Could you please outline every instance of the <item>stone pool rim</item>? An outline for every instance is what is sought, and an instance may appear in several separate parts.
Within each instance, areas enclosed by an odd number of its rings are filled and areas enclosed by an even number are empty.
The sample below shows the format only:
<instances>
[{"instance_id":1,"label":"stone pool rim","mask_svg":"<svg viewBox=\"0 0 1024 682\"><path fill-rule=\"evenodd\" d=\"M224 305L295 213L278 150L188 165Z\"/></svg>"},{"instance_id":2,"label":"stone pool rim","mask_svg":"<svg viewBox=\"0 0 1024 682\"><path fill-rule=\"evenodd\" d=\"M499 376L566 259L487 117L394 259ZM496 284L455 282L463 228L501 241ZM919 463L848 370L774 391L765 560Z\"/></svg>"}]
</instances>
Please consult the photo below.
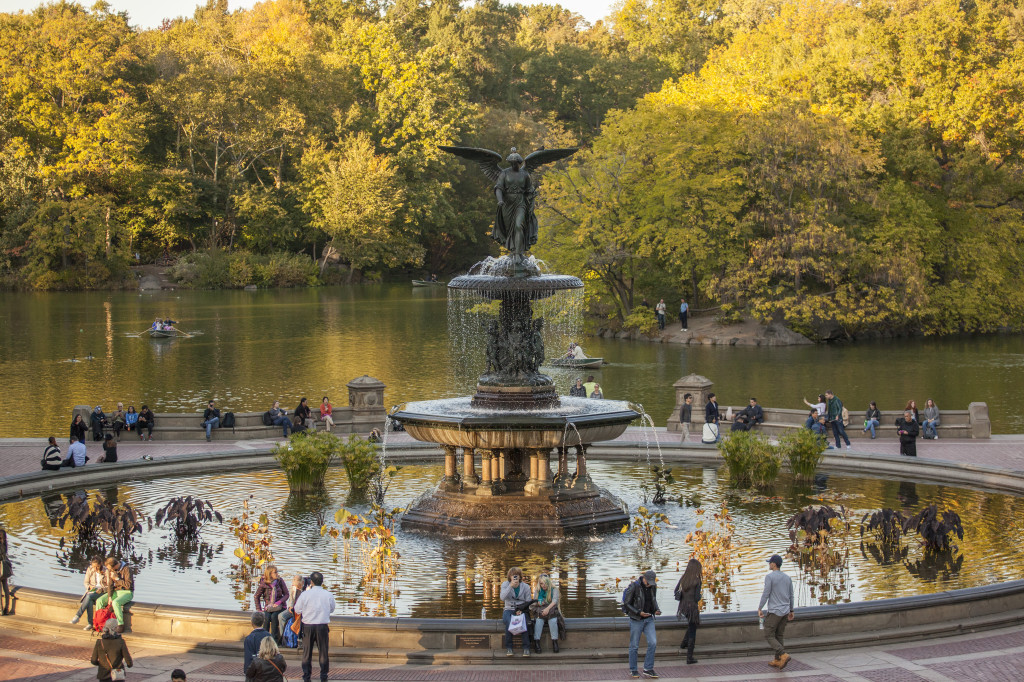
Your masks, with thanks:
<instances>
[{"instance_id":1,"label":"stone pool rim","mask_svg":"<svg viewBox=\"0 0 1024 682\"><path fill-rule=\"evenodd\" d=\"M798 608L787 635L796 648L847 646L869 642L918 640L945 634L1024 623L1024 579L914 596ZM52 491L94 486L129 480L277 466L269 448L236 449L193 455L179 455L53 472L35 472L0 478L0 504ZM330 620L341 636L341 646L364 660L393 659L415 660L418 653L431 658L443 650L456 650L457 635L488 634L490 653L500 652L502 632L501 620L443 619L392 617L337 616ZM983 491L1004 492L1024 496L1024 471L920 458L914 462L898 456L849 453L828 453L820 468L821 472L911 478L916 481L969 486ZM158 638L204 642L238 641L251 629L248 612L139 603L132 606L131 632ZM765 646L753 611L702 614L702 640L729 652L763 653ZM587 633L585 637L568 637L563 649L625 648L626 617L567 618L571 633ZM79 595L18 586L15 593L17 614L54 623L63 623ZM660 444L664 461L718 466L723 462L713 446ZM643 443L627 444L594 444L587 455L596 460L633 460L647 448ZM389 447L389 457L401 461L423 460L441 452L431 444ZM673 603L667 589L668 602L658 627L671 637L685 628L670 613ZM473 660L491 659L481 651ZM547 663L560 660L545 656Z\"/></svg>"}]
</instances>

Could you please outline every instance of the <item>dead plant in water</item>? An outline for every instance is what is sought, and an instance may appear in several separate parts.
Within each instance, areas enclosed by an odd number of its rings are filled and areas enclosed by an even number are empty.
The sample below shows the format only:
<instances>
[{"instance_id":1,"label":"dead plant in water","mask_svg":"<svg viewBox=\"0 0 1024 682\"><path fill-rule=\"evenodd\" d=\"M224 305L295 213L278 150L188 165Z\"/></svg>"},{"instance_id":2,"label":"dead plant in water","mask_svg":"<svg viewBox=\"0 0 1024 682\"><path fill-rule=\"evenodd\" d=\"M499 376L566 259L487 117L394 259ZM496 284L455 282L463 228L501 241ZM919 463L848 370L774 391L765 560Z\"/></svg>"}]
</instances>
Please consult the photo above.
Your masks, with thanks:
<instances>
[{"instance_id":1,"label":"dead plant in water","mask_svg":"<svg viewBox=\"0 0 1024 682\"><path fill-rule=\"evenodd\" d=\"M732 543L735 527L727 505L723 502L718 511L707 517L706 510L699 508L695 511L698 516L694 531L688 533L685 540L693 547L691 556L702 563L702 582L712 595L715 606L726 609L731 601Z\"/></svg>"},{"instance_id":2,"label":"dead plant in water","mask_svg":"<svg viewBox=\"0 0 1024 682\"><path fill-rule=\"evenodd\" d=\"M792 543L788 551L796 560L803 572L810 588L810 595L821 603L833 604L842 601L850 601L851 588L849 570L850 544L850 532L849 511L841 505L837 510L828 506L815 507L810 506L792 516L787 525Z\"/></svg>"},{"instance_id":3,"label":"dead plant in water","mask_svg":"<svg viewBox=\"0 0 1024 682\"><path fill-rule=\"evenodd\" d=\"M249 501L252 497L242 501L243 510L241 514L230 519L228 523L239 545L232 554L239 559L239 564L233 564L234 576L243 595L251 591L252 581L263 565L274 560L271 548L272 540L268 515L264 512L257 517L250 509Z\"/></svg>"},{"instance_id":4,"label":"dead plant in water","mask_svg":"<svg viewBox=\"0 0 1024 682\"><path fill-rule=\"evenodd\" d=\"M904 524L904 532L916 531L921 537L926 549L944 551L957 548L952 538L963 539L963 529L959 515L954 510L939 510L936 504L932 504L909 519Z\"/></svg>"},{"instance_id":5,"label":"dead plant in water","mask_svg":"<svg viewBox=\"0 0 1024 682\"><path fill-rule=\"evenodd\" d=\"M659 512L652 512L642 505L631 521L620 530L621 535L631 531L642 549L649 549L653 547L655 538L661 529L661 525L669 526L670 522L668 516Z\"/></svg>"}]
</instances>

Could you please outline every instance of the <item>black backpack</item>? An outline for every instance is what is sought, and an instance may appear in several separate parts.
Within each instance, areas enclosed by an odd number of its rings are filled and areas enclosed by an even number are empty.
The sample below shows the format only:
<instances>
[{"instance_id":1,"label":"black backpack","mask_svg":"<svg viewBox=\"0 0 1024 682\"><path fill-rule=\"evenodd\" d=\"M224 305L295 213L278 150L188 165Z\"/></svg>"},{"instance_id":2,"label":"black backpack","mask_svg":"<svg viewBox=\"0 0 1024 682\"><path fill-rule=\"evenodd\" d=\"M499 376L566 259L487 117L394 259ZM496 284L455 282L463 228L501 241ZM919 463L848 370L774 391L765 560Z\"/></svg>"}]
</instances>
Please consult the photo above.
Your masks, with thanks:
<instances>
[{"instance_id":1,"label":"black backpack","mask_svg":"<svg viewBox=\"0 0 1024 682\"><path fill-rule=\"evenodd\" d=\"M221 423L221 427L226 428L230 428L234 431L235 423L235 416L233 412L226 412L223 416Z\"/></svg>"},{"instance_id":2,"label":"black backpack","mask_svg":"<svg viewBox=\"0 0 1024 682\"><path fill-rule=\"evenodd\" d=\"M273 419L269 411L263 413L262 418L262 422L264 426L273 426Z\"/></svg>"}]
</instances>

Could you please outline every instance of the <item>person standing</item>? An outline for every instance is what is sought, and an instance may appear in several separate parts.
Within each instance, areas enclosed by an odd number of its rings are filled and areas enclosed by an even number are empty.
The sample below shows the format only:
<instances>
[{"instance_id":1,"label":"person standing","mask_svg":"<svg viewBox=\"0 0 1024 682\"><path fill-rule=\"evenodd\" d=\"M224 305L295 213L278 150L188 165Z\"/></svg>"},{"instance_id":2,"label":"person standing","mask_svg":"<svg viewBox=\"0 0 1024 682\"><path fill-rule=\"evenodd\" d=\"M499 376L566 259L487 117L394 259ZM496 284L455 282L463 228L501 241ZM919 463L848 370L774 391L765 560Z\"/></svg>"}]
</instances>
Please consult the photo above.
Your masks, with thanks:
<instances>
[{"instance_id":1,"label":"person standing","mask_svg":"<svg viewBox=\"0 0 1024 682\"><path fill-rule=\"evenodd\" d=\"M210 400L204 412L202 425L205 429L206 433L206 439L209 443L212 439L212 428L219 428L220 420L220 411L216 408L213 400Z\"/></svg>"},{"instance_id":2,"label":"person standing","mask_svg":"<svg viewBox=\"0 0 1024 682\"><path fill-rule=\"evenodd\" d=\"M666 325L666 320L667 306L662 298L655 307L656 316L659 328L659 330L664 330Z\"/></svg>"},{"instance_id":3,"label":"person standing","mask_svg":"<svg viewBox=\"0 0 1024 682\"><path fill-rule=\"evenodd\" d=\"M259 651L263 640L272 637L271 633L265 628L266 616L261 610L252 615L251 622L253 629L245 638L243 642L244 658L243 671L249 670L253 660L257 655Z\"/></svg>"},{"instance_id":4,"label":"person standing","mask_svg":"<svg viewBox=\"0 0 1024 682\"><path fill-rule=\"evenodd\" d=\"M904 411L904 416L896 420L896 427L900 442L900 454L905 456L916 457L916 439L919 434L919 426L911 410Z\"/></svg>"},{"instance_id":5,"label":"person standing","mask_svg":"<svg viewBox=\"0 0 1024 682\"><path fill-rule=\"evenodd\" d=\"M87 426L82 415L78 414L74 418L70 426L70 435L72 439L84 443ZM69 443L73 441L70 439Z\"/></svg>"},{"instance_id":6,"label":"person standing","mask_svg":"<svg viewBox=\"0 0 1024 682\"><path fill-rule=\"evenodd\" d=\"M262 639L257 655L246 669L246 680L253 682L281 682L285 680L284 675L287 665L273 637Z\"/></svg>"},{"instance_id":7,"label":"person standing","mask_svg":"<svg viewBox=\"0 0 1024 682\"><path fill-rule=\"evenodd\" d=\"M684 394L684 402L680 410L680 420L681 442L685 443L689 437L692 420L692 407L693 397L691 393Z\"/></svg>"},{"instance_id":8,"label":"person standing","mask_svg":"<svg viewBox=\"0 0 1024 682\"><path fill-rule=\"evenodd\" d=\"M95 642L91 658L91 663L98 668L97 673L97 680L103 682L112 680L112 670L122 670L125 666L132 667L133 663L130 653L119 631L116 621L111 619L104 625L101 637Z\"/></svg>"},{"instance_id":9,"label":"person standing","mask_svg":"<svg viewBox=\"0 0 1024 682\"><path fill-rule=\"evenodd\" d=\"M9 580L13 573L12 564L9 557L9 549L7 531L0 527L0 594L3 600L1 614L5 616L11 615L13 606Z\"/></svg>"},{"instance_id":10,"label":"person standing","mask_svg":"<svg viewBox=\"0 0 1024 682\"><path fill-rule=\"evenodd\" d=\"M880 424L880 412L878 409L875 401L871 401L865 415L864 432L870 431L870 439L876 439L876 429Z\"/></svg>"},{"instance_id":11,"label":"person standing","mask_svg":"<svg viewBox=\"0 0 1024 682\"><path fill-rule=\"evenodd\" d=\"M581 378L577 377L575 383L570 389L569 396L572 397L587 397L585 389Z\"/></svg>"},{"instance_id":12,"label":"person standing","mask_svg":"<svg viewBox=\"0 0 1024 682\"><path fill-rule=\"evenodd\" d=\"M654 671L654 662L657 643L654 617L662 614L656 598L656 572L648 569L642 576L627 587L623 597L623 610L630 619L629 661L630 677L635 678L641 677L637 670L639 642L641 634L645 636L647 645L642 673L645 678L657 679L659 675Z\"/></svg>"},{"instance_id":13,"label":"person standing","mask_svg":"<svg viewBox=\"0 0 1024 682\"><path fill-rule=\"evenodd\" d=\"M827 390L825 394L827 401L827 418L830 423L835 441L835 446L838 450L840 446L840 436L845 443L847 451L851 449L851 444L843 422L843 403L831 390Z\"/></svg>"},{"instance_id":14,"label":"person standing","mask_svg":"<svg viewBox=\"0 0 1024 682\"><path fill-rule=\"evenodd\" d=\"M687 653L687 664L693 664L698 662L694 657L695 637L700 621L700 613L699 604L702 592L702 567L698 559L690 559L684 572L676 586L674 593L676 600L680 602L677 611L677 620L686 619L687 623L687 632L680 645L680 649L685 649Z\"/></svg>"},{"instance_id":15,"label":"person standing","mask_svg":"<svg viewBox=\"0 0 1024 682\"><path fill-rule=\"evenodd\" d=\"M720 414L716 394L710 393L708 396L708 400L705 406L705 423L714 425L715 442L717 443L720 438L720 425L719 427Z\"/></svg>"},{"instance_id":16,"label":"person standing","mask_svg":"<svg viewBox=\"0 0 1024 682\"><path fill-rule=\"evenodd\" d=\"M295 604L294 611L297 617L301 617L303 632L303 642L302 673L304 682L311 682L312 666L312 647L315 642L319 654L320 680L326 682L329 669L329 618L336 608L335 597L322 588L323 576L320 572L314 572L309 576L313 586L300 594Z\"/></svg>"},{"instance_id":17,"label":"person standing","mask_svg":"<svg viewBox=\"0 0 1024 682\"><path fill-rule=\"evenodd\" d=\"M758 616L763 619L764 636L774 652L774 660L769 664L781 670L785 668L791 658L785 651L784 642L784 633L787 623L794 619L794 598L791 578L781 571L782 558L778 555L773 555L768 561L770 569L764 580L764 589L758 606Z\"/></svg>"},{"instance_id":18,"label":"person standing","mask_svg":"<svg viewBox=\"0 0 1024 682\"><path fill-rule=\"evenodd\" d=\"M583 385L585 396L589 397L597 384L596 383L593 375L588 375L588 379Z\"/></svg>"},{"instance_id":19,"label":"person standing","mask_svg":"<svg viewBox=\"0 0 1024 682\"><path fill-rule=\"evenodd\" d=\"M329 396L324 396L320 408L320 417L323 422L324 420L325 429L328 433L332 432L334 424L333 417L333 409L328 397Z\"/></svg>"},{"instance_id":20,"label":"person standing","mask_svg":"<svg viewBox=\"0 0 1024 682\"><path fill-rule=\"evenodd\" d=\"M681 326L681 331L688 331L688 312L689 308L688 304L684 299L680 299L681 303L679 313L679 318Z\"/></svg>"},{"instance_id":21,"label":"person standing","mask_svg":"<svg viewBox=\"0 0 1024 682\"><path fill-rule=\"evenodd\" d=\"M61 466L74 468L84 466L88 460L86 453L86 447L83 442L79 441L74 433L71 434L71 443L68 452L68 456L63 462Z\"/></svg>"},{"instance_id":22,"label":"person standing","mask_svg":"<svg viewBox=\"0 0 1024 682\"><path fill-rule=\"evenodd\" d=\"M41 463L42 470L56 471L60 469L63 460L59 446L57 444L55 436L50 436L48 440L48 444L44 451L44 454Z\"/></svg>"}]
</instances>

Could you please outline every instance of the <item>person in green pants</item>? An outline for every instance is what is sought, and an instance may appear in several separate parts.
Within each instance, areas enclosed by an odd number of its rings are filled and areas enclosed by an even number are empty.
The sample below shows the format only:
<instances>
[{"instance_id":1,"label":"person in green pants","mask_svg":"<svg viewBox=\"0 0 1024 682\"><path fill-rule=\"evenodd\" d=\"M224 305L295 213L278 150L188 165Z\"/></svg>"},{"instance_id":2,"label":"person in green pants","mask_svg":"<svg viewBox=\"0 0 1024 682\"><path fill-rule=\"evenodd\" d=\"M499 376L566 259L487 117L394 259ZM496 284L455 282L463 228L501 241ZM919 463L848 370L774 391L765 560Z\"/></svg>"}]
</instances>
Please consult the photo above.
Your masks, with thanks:
<instances>
[{"instance_id":1,"label":"person in green pants","mask_svg":"<svg viewBox=\"0 0 1024 682\"><path fill-rule=\"evenodd\" d=\"M134 582L129 565L112 556L106 559L105 566L107 593L101 596L96 602L96 608L103 608L110 603L116 617L118 633L124 633L124 621L123 606L133 598Z\"/></svg>"}]
</instances>

